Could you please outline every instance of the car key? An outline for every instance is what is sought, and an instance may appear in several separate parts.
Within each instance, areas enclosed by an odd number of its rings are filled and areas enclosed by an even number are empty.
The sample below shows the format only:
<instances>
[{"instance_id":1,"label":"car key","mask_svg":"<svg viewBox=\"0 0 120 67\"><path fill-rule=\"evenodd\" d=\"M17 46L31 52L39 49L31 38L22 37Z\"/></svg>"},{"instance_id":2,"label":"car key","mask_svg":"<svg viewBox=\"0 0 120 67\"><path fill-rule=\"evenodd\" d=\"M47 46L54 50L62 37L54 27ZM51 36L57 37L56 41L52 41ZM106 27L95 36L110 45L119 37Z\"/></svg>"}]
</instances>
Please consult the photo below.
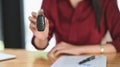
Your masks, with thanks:
<instances>
[{"instance_id":1,"label":"car key","mask_svg":"<svg viewBox=\"0 0 120 67\"><path fill-rule=\"evenodd\" d=\"M37 30L40 31L44 31L45 27L45 18L43 14L39 14L41 15L38 15L37 20Z\"/></svg>"}]
</instances>

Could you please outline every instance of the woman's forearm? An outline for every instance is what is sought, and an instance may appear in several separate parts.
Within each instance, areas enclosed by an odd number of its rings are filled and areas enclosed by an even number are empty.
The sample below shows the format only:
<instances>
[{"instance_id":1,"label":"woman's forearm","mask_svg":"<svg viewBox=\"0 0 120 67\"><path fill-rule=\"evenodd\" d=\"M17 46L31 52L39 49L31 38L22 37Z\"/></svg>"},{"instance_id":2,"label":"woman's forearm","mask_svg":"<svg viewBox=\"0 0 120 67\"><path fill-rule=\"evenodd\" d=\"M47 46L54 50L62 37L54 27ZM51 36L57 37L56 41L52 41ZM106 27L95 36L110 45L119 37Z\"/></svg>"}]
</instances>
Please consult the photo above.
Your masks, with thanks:
<instances>
[{"instance_id":1,"label":"woman's forearm","mask_svg":"<svg viewBox=\"0 0 120 67\"><path fill-rule=\"evenodd\" d=\"M84 53L101 53L101 46L99 45L88 45L86 46L82 46L83 52ZM116 51L115 47L111 44L104 44L102 47L103 50L104 48L104 53L109 53L116 52Z\"/></svg>"},{"instance_id":2,"label":"woman's forearm","mask_svg":"<svg viewBox=\"0 0 120 67\"><path fill-rule=\"evenodd\" d=\"M86 45L80 46L76 46L72 44L64 42L62 42L58 43L49 53L48 56L52 55L53 53L56 57L57 56L64 54L76 55L87 54L100 53L101 53L101 47L100 45ZM114 52L115 54L116 50L115 47L111 44L106 44L102 46L103 49L104 47L104 53L113 53Z\"/></svg>"},{"instance_id":3,"label":"woman's forearm","mask_svg":"<svg viewBox=\"0 0 120 67\"><path fill-rule=\"evenodd\" d=\"M35 38L34 41L34 45L39 49L45 49L46 48L48 44L48 40L47 39L43 40L41 40L37 38Z\"/></svg>"}]
</instances>

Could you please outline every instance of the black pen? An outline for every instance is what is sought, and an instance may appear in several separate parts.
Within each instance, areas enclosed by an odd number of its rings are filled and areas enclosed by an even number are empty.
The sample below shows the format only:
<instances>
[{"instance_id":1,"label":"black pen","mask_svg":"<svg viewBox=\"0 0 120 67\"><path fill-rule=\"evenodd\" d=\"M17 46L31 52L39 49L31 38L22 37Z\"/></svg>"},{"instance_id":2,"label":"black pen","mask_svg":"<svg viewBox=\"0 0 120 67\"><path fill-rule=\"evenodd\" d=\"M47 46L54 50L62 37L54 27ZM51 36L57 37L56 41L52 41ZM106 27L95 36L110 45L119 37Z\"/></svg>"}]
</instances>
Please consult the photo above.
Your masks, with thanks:
<instances>
[{"instance_id":1,"label":"black pen","mask_svg":"<svg viewBox=\"0 0 120 67\"><path fill-rule=\"evenodd\" d=\"M82 64L90 61L96 58L94 57L96 56L91 56L79 62L79 64Z\"/></svg>"}]
</instances>

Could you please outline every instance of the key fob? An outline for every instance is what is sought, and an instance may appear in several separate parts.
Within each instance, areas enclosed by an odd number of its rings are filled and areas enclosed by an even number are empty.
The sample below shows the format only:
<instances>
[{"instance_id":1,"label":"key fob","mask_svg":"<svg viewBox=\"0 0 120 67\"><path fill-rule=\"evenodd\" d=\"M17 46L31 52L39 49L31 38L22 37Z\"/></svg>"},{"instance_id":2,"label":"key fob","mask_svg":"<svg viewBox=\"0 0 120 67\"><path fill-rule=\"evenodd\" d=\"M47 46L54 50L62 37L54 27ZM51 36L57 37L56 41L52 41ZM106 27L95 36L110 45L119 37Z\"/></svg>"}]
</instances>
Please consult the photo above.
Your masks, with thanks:
<instances>
[{"instance_id":1,"label":"key fob","mask_svg":"<svg viewBox=\"0 0 120 67\"><path fill-rule=\"evenodd\" d=\"M45 18L43 14L39 14L41 15L38 15L37 20L37 30L40 31L44 31L45 27Z\"/></svg>"}]
</instances>

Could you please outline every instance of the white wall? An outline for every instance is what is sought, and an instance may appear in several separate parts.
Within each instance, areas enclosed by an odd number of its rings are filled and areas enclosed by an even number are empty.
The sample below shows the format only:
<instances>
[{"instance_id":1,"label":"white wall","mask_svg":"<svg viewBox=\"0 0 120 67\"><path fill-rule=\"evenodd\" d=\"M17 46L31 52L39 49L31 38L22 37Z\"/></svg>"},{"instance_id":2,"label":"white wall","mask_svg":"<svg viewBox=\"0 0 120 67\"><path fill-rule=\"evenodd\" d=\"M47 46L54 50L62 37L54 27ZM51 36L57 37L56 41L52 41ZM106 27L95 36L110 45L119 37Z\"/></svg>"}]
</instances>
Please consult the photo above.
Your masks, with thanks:
<instances>
[{"instance_id":1,"label":"white wall","mask_svg":"<svg viewBox=\"0 0 120 67\"><path fill-rule=\"evenodd\" d=\"M120 11L120 0L117 0L119 9Z\"/></svg>"},{"instance_id":2,"label":"white wall","mask_svg":"<svg viewBox=\"0 0 120 67\"><path fill-rule=\"evenodd\" d=\"M31 16L31 12L33 11L38 12L38 11L40 8L42 1L43 0L23 0L24 4L24 14L25 22L24 20L25 24L24 22L25 28L25 43L26 47L25 45L26 50L35 51L36 51L36 50L31 43L31 39L33 34L32 33L30 29L29 28L29 23L30 23L28 19L29 16ZM48 48L44 51L49 51L55 44L55 39L53 38L50 42L50 46L48 46Z\"/></svg>"}]
</instances>

